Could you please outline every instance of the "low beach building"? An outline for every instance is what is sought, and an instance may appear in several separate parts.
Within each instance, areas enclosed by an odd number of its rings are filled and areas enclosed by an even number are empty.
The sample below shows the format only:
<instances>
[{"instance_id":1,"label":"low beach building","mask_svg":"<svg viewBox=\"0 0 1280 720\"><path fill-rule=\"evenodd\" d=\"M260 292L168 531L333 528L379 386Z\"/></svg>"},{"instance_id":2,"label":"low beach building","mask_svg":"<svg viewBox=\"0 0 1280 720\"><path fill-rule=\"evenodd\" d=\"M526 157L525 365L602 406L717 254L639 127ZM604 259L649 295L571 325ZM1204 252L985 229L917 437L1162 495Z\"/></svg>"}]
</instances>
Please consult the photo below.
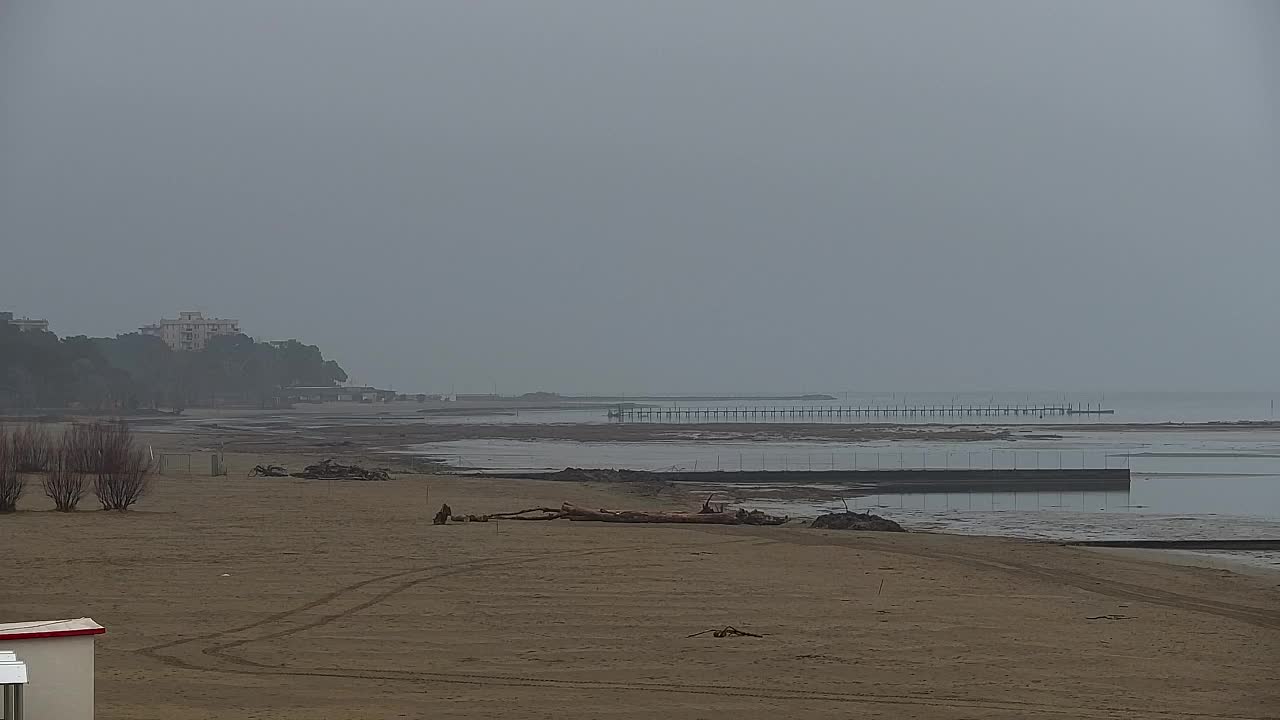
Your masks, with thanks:
<instances>
[{"instance_id":1,"label":"low beach building","mask_svg":"<svg viewBox=\"0 0 1280 720\"><path fill-rule=\"evenodd\" d=\"M94 720L94 657L96 636L106 631L89 617L63 620L0 623L0 652L10 652L25 666L21 701L28 719Z\"/></svg>"}]
</instances>

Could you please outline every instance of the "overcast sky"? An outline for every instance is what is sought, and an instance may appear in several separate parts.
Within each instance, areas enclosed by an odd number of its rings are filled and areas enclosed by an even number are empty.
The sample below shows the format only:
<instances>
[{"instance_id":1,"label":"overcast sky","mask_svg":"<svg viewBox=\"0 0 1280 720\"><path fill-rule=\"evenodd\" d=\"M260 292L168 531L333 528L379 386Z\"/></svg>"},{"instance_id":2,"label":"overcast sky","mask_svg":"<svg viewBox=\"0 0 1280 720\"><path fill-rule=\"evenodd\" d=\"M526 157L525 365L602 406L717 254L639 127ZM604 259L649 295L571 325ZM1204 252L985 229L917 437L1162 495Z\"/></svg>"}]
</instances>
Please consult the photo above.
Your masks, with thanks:
<instances>
[{"instance_id":1,"label":"overcast sky","mask_svg":"<svg viewBox=\"0 0 1280 720\"><path fill-rule=\"evenodd\" d=\"M113 335L186 309L239 319L252 336L317 343L358 381L409 390L610 392L891 389L1278 389L1280 364L1280 3L1155 0L908 2L709 0L444 2L0 0L0 308L49 319L59 334Z\"/></svg>"}]
</instances>

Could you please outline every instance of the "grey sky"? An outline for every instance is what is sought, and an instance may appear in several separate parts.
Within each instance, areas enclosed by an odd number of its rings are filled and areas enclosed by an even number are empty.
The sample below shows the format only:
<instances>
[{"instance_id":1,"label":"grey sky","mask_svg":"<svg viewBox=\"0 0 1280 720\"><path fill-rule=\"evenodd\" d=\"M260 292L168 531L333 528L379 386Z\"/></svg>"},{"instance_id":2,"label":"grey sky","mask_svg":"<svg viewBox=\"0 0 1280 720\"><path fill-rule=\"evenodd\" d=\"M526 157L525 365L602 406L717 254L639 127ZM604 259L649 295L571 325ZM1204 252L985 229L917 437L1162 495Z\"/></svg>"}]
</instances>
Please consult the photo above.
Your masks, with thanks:
<instances>
[{"instance_id":1,"label":"grey sky","mask_svg":"<svg viewBox=\"0 0 1280 720\"><path fill-rule=\"evenodd\" d=\"M440 2L4 0L0 15L0 308L49 318L60 333L115 334L188 308L237 319L258 338L296 337L319 345L361 381L410 390L717 391L741 389L1276 388L1280 362L1280 14L1278 2L1141 1L871 2L838 1Z\"/></svg>"}]
</instances>

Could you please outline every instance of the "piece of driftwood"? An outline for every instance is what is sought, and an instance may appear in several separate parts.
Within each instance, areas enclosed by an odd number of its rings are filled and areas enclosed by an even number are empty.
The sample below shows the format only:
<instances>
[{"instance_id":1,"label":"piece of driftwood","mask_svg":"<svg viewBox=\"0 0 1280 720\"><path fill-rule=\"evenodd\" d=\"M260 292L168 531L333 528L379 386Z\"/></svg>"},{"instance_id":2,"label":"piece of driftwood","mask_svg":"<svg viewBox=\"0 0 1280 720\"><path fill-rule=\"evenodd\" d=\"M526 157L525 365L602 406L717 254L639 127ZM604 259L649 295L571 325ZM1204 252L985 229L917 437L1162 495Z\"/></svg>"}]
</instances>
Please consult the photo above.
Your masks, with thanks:
<instances>
[{"instance_id":1,"label":"piece of driftwood","mask_svg":"<svg viewBox=\"0 0 1280 720\"><path fill-rule=\"evenodd\" d=\"M699 512L701 514L721 513L725 511L725 505L723 504L712 505L711 502L715 495L710 495L704 502L702 508Z\"/></svg>"},{"instance_id":2,"label":"piece of driftwood","mask_svg":"<svg viewBox=\"0 0 1280 720\"><path fill-rule=\"evenodd\" d=\"M249 473L249 477L288 477L288 471L284 466L269 464L265 465L259 464L254 467Z\"/></svg>"},{"instance_id":3,"label":"piece of driftwood","mask_svg":"<svg viewBox=\"0 0 1280 720\"><path fill-rule=\"evenodd\" d=\"M595 511L566 504L562 508L562 514L570 520L627 523L680 523L737 525L741 524L756 525L779 525L785 523L788 518L770 516L758 511L739 510L735 512L703 513L626 511L599 510Z\"/></svg>"},{"instance_id":4,"label":"piece of driftwood","mask_svg":"<svg viewBox=\"0 0 1280 720\"><path fill-rule=\"evenodd\" d=\"M737 629L732 626L726 626L719 629L713 628L686 636L688 638L695 638L710 633L714 638L737 637L750 637L759 638L763 637L762 635L743 631Z\"/></svg>"},{"instance_id":5,"label":"piece of driftwood","mask_svg":"<svg viewBox=\"0 0 1280 720\"><path fill-rule=\"evenodd\" d=\"M769 515L759 511L747 511L742 509L732 512L708 512L704 511L695 513L660 511L632 511L592 510L565 503L560 508L538 507L513 512L495 513L480 517L488 520L525 520L532 521L566 519L574 521L587 521L616 523L699 524L742 525L780 525L786 523L789 518Z\"/></svg>"}]
</instances>

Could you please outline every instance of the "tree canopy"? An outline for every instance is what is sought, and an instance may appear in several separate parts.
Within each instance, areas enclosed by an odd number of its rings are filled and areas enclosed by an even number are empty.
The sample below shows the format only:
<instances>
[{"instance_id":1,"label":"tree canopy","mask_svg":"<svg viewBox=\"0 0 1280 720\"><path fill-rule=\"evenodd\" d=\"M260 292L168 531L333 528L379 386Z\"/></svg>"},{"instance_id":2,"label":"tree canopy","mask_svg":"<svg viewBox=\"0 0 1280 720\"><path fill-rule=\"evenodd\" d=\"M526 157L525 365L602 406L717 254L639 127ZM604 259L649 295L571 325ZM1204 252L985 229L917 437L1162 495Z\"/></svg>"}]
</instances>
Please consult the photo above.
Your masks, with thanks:
<instances>
[{"instance_id":1,"label":"tree canopy","mask_svg":"<svg viewBox=\"0 0 1280 720\"><path fill-rule=\"evenodd\" d=\"M214 336L203 351L173 351L158 337L132 333L109 338L78 336L60 338L51 332L21 329L0 321L0 407L47 408L78 406L93 409L180 408L210 405L221 402L239 402L269 405L278 397L280 388L296 385L330 387L347 380L347 374L335 361L325 359L318 347L293 340L260 343L243 334Z\"/></svg>"}]
</instances>

